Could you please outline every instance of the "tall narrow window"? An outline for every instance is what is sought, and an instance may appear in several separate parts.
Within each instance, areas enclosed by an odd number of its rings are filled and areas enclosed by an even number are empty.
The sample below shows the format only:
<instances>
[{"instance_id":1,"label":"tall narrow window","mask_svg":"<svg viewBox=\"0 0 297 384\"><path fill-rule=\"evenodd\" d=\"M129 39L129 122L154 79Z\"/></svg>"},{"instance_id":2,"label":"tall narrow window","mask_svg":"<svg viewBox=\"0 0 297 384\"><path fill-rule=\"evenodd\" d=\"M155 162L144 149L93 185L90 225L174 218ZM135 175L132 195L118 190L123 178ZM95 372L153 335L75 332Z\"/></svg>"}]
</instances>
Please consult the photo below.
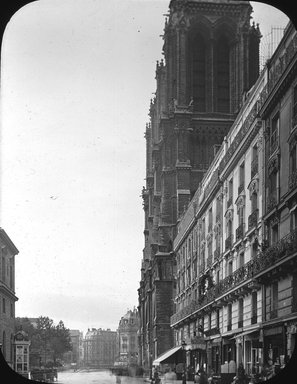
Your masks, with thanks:
<instances>
[{"instance_id":1,"label":"tall narrow window","mask_svg":"<svg viewBox=\"0 0 297 384\"><path fill-rule=\"evenodd\" d=\"M251 324L253 324L257 323L257 291L253 291L252 293L251 302L252 313L251 314Z\"/></svg>"},{"instance_id":2,"label":"tall narrow window","mask_svg":"<svg viewBox=\"0 0 297 384\"><path fill-rule=\"evenodd\" d=\"M206 77L206 48L205 44L204 39L201 34L198 33L193 40L193 47L192 45L193 53L192 88L192 95L194 102L194 109L200 112L205 112L206 108L206 96L205 98L206 90L206 85L205 81Z\"/></svg>"},{"instance_id":3,"label":"tall narrow window","mask_svg":"<svg viewBox=\"0 0 297 384\"><path fill-rule=\"evenodd\" d=\"M217 111L221 112L230 113L230 81L229 58L229 45L226 36L220 36L217 42Z\"/></svg>"},{"instance_id":4,"label":"tall narrow window","mask_svg":"<svg viewBox=\"0 0 297 384\"><path fill-rule=\"evenodd\" d=\"M292 128L294 128L297 124L297 86L294 87L293 102L293 109L292 124Z\"/></svg>"},{"instance_id":5,"label":"tall narrow window","mask_svg":"<svg viewBox=\"0 0 297 384\"><path fill-rule=\"evenodd\" d=\"M240 298L238 301L238 328L244 327L243 326L243 298Z\"/></svg>"},{"instance_id":6,"label":"tall narrow window","mask_svg":"<svg viewBox=\"0 0 297 384\"><path fill-rule=\"evenodd\" d=\"M233 202L233 180L232 177L229 181L228 186L228 194L227 209Z\"/></svg>"},{"instance_id":7,"label":"tall narrow window","mask_svg":"<svg viewBox=\"0 0 297 384\"><path fill-rule=\"evenodd\" d=\"M244 184L245 168L245 164L244 162L240 165L239 172L239 181L238 194L240 194L244 189Z\"/></svg>"},{"instance_id":8,"label":"tall narrow window","mask_svg":"<svg viewBox=\"0 0 297 384\"><path fill-rule=\"evenodd\" d=\"M270 139L270 153L273 153L276 148L278 144L279 126L279 115L277 115L273 118L271 126Z\"/></svg>"},{"instance_id":9,"label":"tall narrow window","mask_svg":"<svg viewBox=\"0 0 297 384\"><path fill-rule=\"evenodd\" d=\"M232 328L232 304L230 304L232 303L228 304L227 309L227 331L230 331Z\"/></svg>"}]
</instances>

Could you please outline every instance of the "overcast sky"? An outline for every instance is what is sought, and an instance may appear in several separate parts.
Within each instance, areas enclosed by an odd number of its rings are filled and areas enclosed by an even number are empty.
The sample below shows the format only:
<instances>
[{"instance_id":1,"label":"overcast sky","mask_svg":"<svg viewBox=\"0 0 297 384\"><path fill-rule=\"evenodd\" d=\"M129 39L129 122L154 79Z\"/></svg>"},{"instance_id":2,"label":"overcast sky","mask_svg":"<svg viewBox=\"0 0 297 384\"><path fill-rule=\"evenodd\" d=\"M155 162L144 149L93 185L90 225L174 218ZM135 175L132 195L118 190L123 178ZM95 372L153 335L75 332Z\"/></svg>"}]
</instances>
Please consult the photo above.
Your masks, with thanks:
<instances>
[{"instance_id":1,"label":"overcast sky","mask_svg":"<svg viewBox=\"0 0 297 384\"><path fill-rule=\"evenodd\" d=\"M137 305L137 290L139 286L143 241L144 218L140 196L145 176L145 125L148 121L149 104L155 90L155 63L162 58L164 15L168 10L169 0L40 0L24 7L15 14L7 26L2 45L1 100L1 164L1 224L19 250L16 260L16 294L19 298L16 307L16 316L48 316L56 321L62 319L67 327L84 331L89 327L116 329L121 316ZM254 7L253 19L259 23L264 38L271 30L271 26L285 26L288 18L268 5L251 2Z\"/></svg>"}]
</instances>

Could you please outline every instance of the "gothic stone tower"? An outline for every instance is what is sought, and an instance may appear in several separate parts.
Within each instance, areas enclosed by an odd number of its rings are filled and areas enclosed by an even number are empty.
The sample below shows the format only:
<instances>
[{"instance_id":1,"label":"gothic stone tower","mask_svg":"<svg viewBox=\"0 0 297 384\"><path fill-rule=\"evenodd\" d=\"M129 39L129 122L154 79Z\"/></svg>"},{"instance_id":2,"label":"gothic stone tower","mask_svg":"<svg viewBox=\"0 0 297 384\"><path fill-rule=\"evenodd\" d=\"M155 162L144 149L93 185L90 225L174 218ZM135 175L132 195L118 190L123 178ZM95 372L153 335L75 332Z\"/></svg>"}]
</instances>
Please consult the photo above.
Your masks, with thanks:
<instances>
[{"instance_id":1,"label":"gothic stone tower","mask_svg":"<svg viewBox=\"0 0 297 384\"><path fill-rule=\"evenodd\" d=\"M178 221L196 190L200 181L238 113L244 93L249 90L259 75L259 51L260 33L258 28L250 24L252 8L248 1L226 0L171 0L169 7L169 15L165 22L163 54L165 58L156 66L156 95L150 106L150 121L146 129L146 151L147 155L146 176L146 185L142 192L145 217L145 237L139 294L140 332L140 363L146 368L151 368L152 360L173 346L173 334L170 325L170 317L174 312L174 256L172 252L172 246Z\"/></svg>"}]
</instances>

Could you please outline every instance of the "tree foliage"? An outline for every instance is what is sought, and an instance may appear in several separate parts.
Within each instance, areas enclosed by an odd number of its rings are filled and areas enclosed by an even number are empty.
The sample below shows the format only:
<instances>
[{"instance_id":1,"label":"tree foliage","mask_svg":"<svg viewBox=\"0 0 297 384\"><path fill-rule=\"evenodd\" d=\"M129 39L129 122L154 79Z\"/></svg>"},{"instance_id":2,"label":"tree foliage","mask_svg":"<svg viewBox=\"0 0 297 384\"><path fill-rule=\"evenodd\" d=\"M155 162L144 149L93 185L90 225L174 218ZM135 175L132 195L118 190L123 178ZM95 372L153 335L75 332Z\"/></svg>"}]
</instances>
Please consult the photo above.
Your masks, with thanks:
<instances>
[{"instance_id":1,"label":"tree foliage","mask_svg":"<svg viewBox=\"0 0 297 384\"><path fill-rule=\"evenodd\" d=\"M27 333L31 342L30 349L30 354L32 358L31 364L36 365L38 359L38 364L42 360L45 365L48 358L53 360L55 363L57 358L61 358L64 353L72 349L69 329L66 327L61 319L57 325L54 324L53 320L46 316L40 316L37 320L35 327L28 318L16 318L16 331L21 329Z\"/></svg>"}]
</instances>

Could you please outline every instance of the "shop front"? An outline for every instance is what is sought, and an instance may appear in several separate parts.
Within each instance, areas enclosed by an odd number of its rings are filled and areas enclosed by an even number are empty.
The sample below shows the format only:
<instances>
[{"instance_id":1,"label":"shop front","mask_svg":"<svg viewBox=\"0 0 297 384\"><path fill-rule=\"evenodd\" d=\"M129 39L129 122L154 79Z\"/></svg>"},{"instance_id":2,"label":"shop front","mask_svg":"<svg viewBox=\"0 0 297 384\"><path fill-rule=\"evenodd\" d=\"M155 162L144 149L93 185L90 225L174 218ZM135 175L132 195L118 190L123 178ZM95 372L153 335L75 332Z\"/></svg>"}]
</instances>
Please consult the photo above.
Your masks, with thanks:
<instances>
[{"instance_id":1,"label":"shop front","mask_svg":"<svg viewBox=\"0 0 297 384\"><path fill-rule=\"evenodd\" d=\"M190 352L190 358L189 365L194 368L194 372L197 372L197 370L203 368L206 372L207 360L207 344L206 339L200 336L196 336L191 339Z\"/></svg>"},{"instance_id":2,"label":"shop front","mask_svg":"<svg viewBox=\"0 0 297 384\"><path fill-rule=\"evenodd\" d=\"M297 324L297 320L295 320L287 323L286 333L287 339L287 358L286 360L290 359L292 355L296 345Z\"/></svg>"},{"instance_id":3,"label":"shop front","mask_svg":"<svg viewBox=\"0 0 297 384\"><path fill-rule=\"evenodd\" d=\"M225 362L229 363L231 361L235 361L236 363L236 342L235 337L229 336L225 337L223 337L222 342L222 364L227 363Z\"/></svg>"},{"instance_id":4,"label":"shop front","mask_svg":"<svg viewBox=\"0 0 297 384\"><path fill-rule=\"evenodd\" d=\"M280 365L281 362L284 362L286 354L286 342L285 327L281 324L273 327L265 328L263 329L264 353L264 364L268 364L268 360L272 360L273 364Z\"/></svg>"},{"instance_id":5,"label":"shop front","mask_svg":"<svg viewBox=\"0 0 297 384\"><path fill-rule=\"evenodd\" d=\"M263 335L262 330L256 329L258 330L248 331L242 334L243 342L243 358L242 360L245 372L248 376L256 375L260 375L262 370L263 364Z\"/></svg>"}]
</instances>

